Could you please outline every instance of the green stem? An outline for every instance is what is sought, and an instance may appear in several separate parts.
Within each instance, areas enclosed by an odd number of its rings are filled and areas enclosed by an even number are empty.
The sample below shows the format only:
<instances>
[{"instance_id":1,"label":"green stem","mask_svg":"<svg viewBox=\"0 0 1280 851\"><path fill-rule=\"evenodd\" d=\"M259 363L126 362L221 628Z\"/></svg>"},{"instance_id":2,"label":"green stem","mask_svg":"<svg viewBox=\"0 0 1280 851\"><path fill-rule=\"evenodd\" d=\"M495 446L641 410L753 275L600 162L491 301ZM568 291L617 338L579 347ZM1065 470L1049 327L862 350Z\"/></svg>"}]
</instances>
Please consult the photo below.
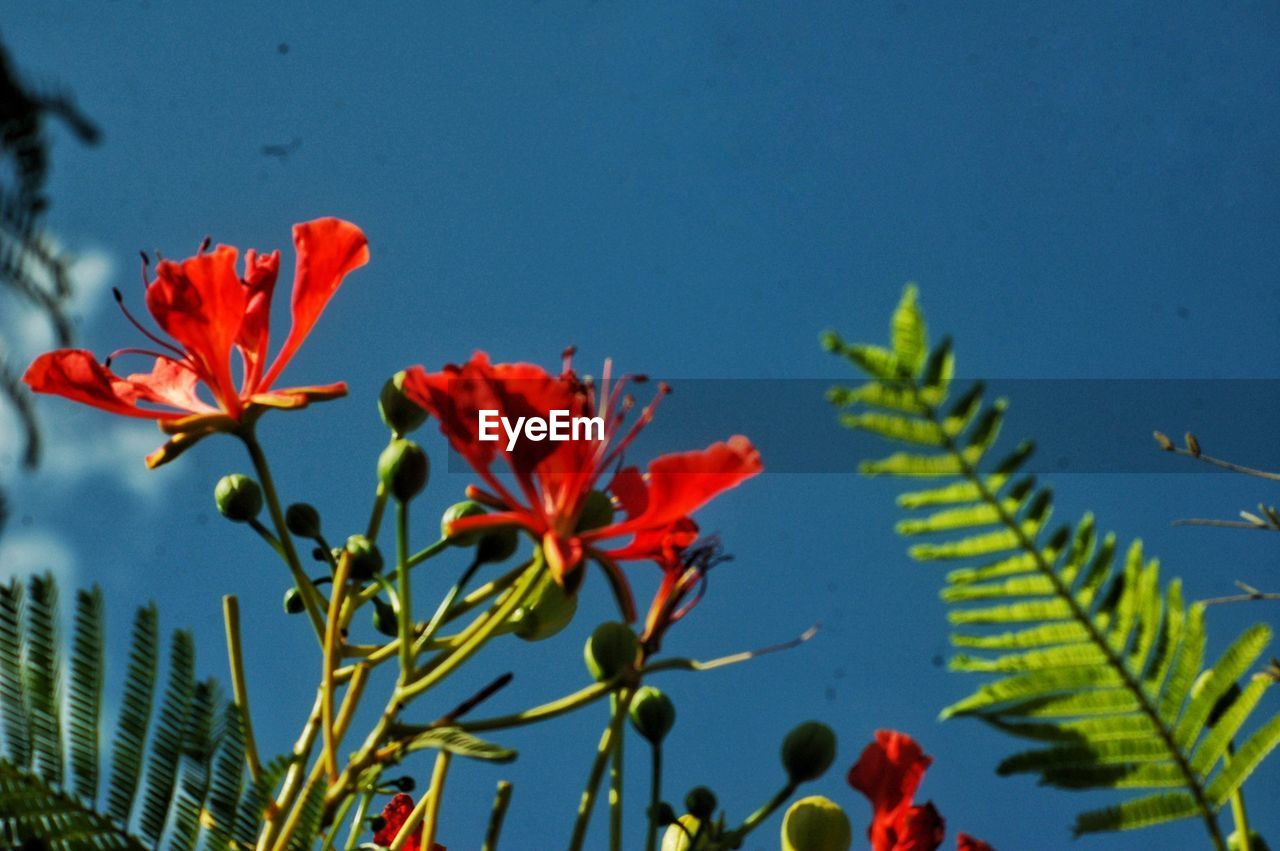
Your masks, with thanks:
<instances>
[{"instance_id":1,"label":"green stem","mask_svg":"<svg viewBox=\"0 0 1280 851\"><path fill-rule=\"evenodd\" d=\"M356 800L356 796L351 795L346 797L342 804L336 812L333 818L333 823L326 835L321 846L320 851L328 851L334 847L344 819Z\"/></svg>"},{"instance_id":2,"label":"green stem","mask_svg":"<svg viewBox=\"0 0 1280 851\"><path fill-rule=\"evenodd\" d=\"M245 444L260 482L284 557L303 600L307 612L319 641L323 644L325 628L323 611L325 607L323 599L303 570L294 543L286 525L284 515L266 457L251 427L240 434Z\"/></svg>"},{"instance_id":3,"label":"green stem","mask_svg":"<svg viewBox=\"0 0 1280 851\"><path fill-rule=\"evenodd\" d=\"M369 522L367 527L366 536L370 541L376 542L389 494L386 487L380 483L377 488Z\"/></svg>"},{"instance_id":4,"label":"green stem","mask_svg":"<svg viewBox=\"0 0 1280 851\"><path fill-rule=\"evenodd\" d=\"M369 790L362 793L344 846L344 851L354 851L360 841L364 828L364 824L373 795L373 791Z\"/></svg>"},{"instance_id":5,"label":"green stem","mask_svg":"<svg viewBox=\"0 0 1280 851\"><path fill-rule=\"evenodd\" d=\"M645 845L646 851L656 851L659 825L658 820L658 808L661 801L662 755L662 747L660 742L655 742L652 747L652 760L650 802L648 824Z\"/></svg>"},{"instance_id":6,"label":"green stem","mask_svg":"<svg viewBox=\"0 0 1280 851\"><path fill-rule=\"evenodd\" d=\"M609 806L610 810L610 851L622 851L623 809L623 763L625 736L620 729L613 752L610 770ZM614 695L615 711L617 715L618 706L624 703L624 699ZM630 705L629 694L624 704Z\"/></svg>"},{"instance_id":7,"label":"green stem","mask_svg":"<svg viewBox=\"0 0 1280 851\"><path fill-rule=\"evenodd\" d=\"M396 508L397 560L397 574L399 605L397 612L400 676L399 682L401 686L407 684L413 675L414 665L412 609L408 555L408 512L406 503L397 501Z\"/></svg>"},{"instance_id":8,"label":"green stem","mask_svg":"<svg viewBox=\"0 0 1280 851\"><path fill-rule=\"evenodd\" d=\"M397 701L403 704L429 689L465 662L502 628L532 589L544 565L540 556L526 569L524 574L497 604L487 614L480 616L483 620L474 631L458 646L445 650L431 665L425 673L397 690Z\"/></svg>"},{"instance_id":9,"label":"green stem","mask_svg":"<svg viewBox=\"0 0 1280 851\"><path fill-rule=\"evenodd\" d=\"M484 842L481 851L496 851L500 834L512 793L512 784L504 780L498 783Z\"/></svg>"},{"instance_id":10,"label":"green stem","mask_svg":"<svg viewBox=\"0 0 1280 851\"><path fill-rule=\"evenodd\" d=\"M740 843L742 839L762 823L794 794L798 785L794 783L789 783L766 803L755 811L744 820L743 824L732 832L733 837Z\"/></svg>"},{"instance_id":11,"label":"green stem","mask_svg":"<svg viewBox=\"0 0 1280 851\"><path fill-rule=\"evenodd\" d=\"M1236 829L1236 833L1240 838L1240 843L1236 851L1252 851L1251 833L1244 799L1242 785L1230 795L1230 801L1233 819ZM1235 750L1233 745L1229 745L1223 759L1223 770L1226 770L1234 756Z\"/></svg>"},{"instance_id":12,"label":"green stem","mask_svg":"<svg viewBox=\"0 0 1280 851\"><path fill-rule=\"evenodd\" d=\"M582 851L600 783L616 741L620 736L623 719L625 718L627 702L617 701L609 723L602 734L595 759L593 761L581 799L570 844L569 851Z\"/></svg>"}]
</instances>

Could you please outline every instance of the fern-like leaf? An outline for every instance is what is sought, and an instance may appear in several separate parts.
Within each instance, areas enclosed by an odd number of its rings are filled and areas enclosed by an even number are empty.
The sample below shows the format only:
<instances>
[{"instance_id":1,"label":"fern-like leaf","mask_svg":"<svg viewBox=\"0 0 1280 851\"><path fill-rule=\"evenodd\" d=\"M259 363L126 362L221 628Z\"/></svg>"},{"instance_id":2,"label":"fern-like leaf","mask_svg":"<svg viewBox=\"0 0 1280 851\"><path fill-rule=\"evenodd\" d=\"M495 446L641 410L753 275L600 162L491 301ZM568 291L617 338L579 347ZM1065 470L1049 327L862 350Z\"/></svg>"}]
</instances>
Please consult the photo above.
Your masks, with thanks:
<instances>
[{"instance_id":1,"label":"fern-like leaf","mask_svg":"<svg viewBox=\"0 0 1280 851\"><path fill-rule=\"evenodd\" d=\"M0 760L0 848L37 847L60 851L164 848L193 851L203 836L205 848L228 851L244 765L244 746L237 713L214 682L193 683L194 651L188 633L175 633L168 685L156 724L150 724L159 657L157 612L151 605L136 615L118 730L112 740L111 775L104 808L97 807L103 725L104 641L103 602L98 588L76 596L73 637L65 670L58 635L58 590L52 575L33 577L25 587L15 581L0 587L0 716L7 753ZM214 720L235 717L235 724ZM147 759L148 732L153 731Z\"/></svg>"},{"instance_id":2,"label":"fern-like leaf","mask_svg":"<svg viewBox=\"0 0 1280 851\"><path fill-rule=\"evenodd\" d=\"M829 332L822 343L869 374L871 383L830 392L845 425L907 446L903 451L859 465L863 473L939 482L900 496L899 505L915 514L897 524L917 561L954 563L941 596L951 607L952 643L964 651L951 661L951 668L995 677L943 711L943 717L972 716L1041 746L1005 758L999 773L1036 773L1043 783L1063 788L1144 790L1148 793L1078 817L1076 833L1135 828L1185 818L1201 818L1216 848L1226 848L1216 813L1280 740L1280 714L1246 731L1273 678L1249 675L1272 637L1261 624L1244 632L1213 664L1205 664L1204 606L1185 603L1177 580L1161 589L1158 564L1134 541L1120 559L1114 535L1098 536L1091 515L1072 525L1052 526L1053 494L1016 473L1033 451L1023 443L1002 460L991 460L1004 422L1005 401L988 402L980 384L951 399L951 344L929 351L915 288L909 286L891 322L892 350L848 344Z\"/></svg>"}]
</instances>

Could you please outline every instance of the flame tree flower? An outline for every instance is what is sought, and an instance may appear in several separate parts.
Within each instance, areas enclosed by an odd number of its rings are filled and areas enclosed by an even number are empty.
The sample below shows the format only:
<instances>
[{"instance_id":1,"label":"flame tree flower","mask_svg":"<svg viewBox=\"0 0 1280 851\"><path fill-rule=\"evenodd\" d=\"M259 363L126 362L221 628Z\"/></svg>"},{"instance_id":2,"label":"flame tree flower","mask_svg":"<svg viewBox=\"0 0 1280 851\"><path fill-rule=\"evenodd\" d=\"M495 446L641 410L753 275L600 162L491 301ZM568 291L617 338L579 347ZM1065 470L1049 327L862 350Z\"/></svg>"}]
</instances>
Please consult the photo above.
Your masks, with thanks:
<instances>
[{"instance_id":1,"label":"flame tree flower","mask_svg":"<svg viewBox=\"0 0 1280 851\"><path fill-rule=\"evenodd\" d=\"M868 832L872 851L933 851L942 845L945 834L945 822L931 802L919 807L912 801L925 772L933 761L910 735L890 730L879 730L848 774L849 785L869 798L874 814ZM994 851L989 844L962 833L957 838L957 851Z\"/></svg>"},{"instance_id":2,"label":"flame tree flower","mask_svg":"<svg viewBox=\"0 0 1280 851\"><path fill-rule=\"evenodd\" d=\"M245 252L243 277L236 272L237 248L221 245L180 262L163 260L157 265L155 279L146 283L145 302L148 310L169 341L145 328L126 308L120 291L114 291L123 312L156 349L123 348L100 364L91 352L77 349L61 349L39 356L25 372L24 381L36 392L58 395L117 414L155 420L171 440L147 458L149 468L168 462L206 435L250 426L267 408L295 408L346 394L346 383L273 389L273 384L306 337L346 275L369 260L366 237L357 226L335 218L323 218L293 226L296 265L292 297L292 327L274 361L268 366L270 308L280 262L279 251L264 255L251 250ZM110 369L114 358L136 354L153 359L150 371L119 376ZM233 351L239 354L241 380L234 379Z\"/></svg>"},{"instance_id":3,"label":"flame tree flower","mask_svg":"<svg viewBox=\"0 0 1280 851\"><path fill-rule=\"evenodd\" d=\"M627 584L617 571L614 558L651 558L653 553L630 547L615 548L612 558L605 541L656 540L719 494L763 470L759 453L747 438L737 435L702 450L664 455L650 462L644 474L636 466L623 466L624 452L653 416L668 388L663 384L631 424L626 420L634 405L627 386L645 381L636 375L613 379L608 361L599 384L578 378L571 365L572 349L567 351L558 377L532 364L491 364L487 355L478 351L470 361L429 374L421 367L410 368L403 384L407 396L439 420L442 433L482 479L484 487L469 488L470 496L496 509L494 513L454 520L451 535L504 525L522 527L540 543L553 576L562 585L573 589L580 579L579 565L588 557L603 565L629 618L633 615ZM552 411L566 411L570 417L601 417L604 436L585 434L561 441L518 439L509 451L504 441L480 441L479 411L492 410L513 421L520 417L550 418ZM515 478L515 492L501 483L493 465L500 457ZM622 510L621 518L614 518L614 505Z\"/></svg>"}]
</instances>

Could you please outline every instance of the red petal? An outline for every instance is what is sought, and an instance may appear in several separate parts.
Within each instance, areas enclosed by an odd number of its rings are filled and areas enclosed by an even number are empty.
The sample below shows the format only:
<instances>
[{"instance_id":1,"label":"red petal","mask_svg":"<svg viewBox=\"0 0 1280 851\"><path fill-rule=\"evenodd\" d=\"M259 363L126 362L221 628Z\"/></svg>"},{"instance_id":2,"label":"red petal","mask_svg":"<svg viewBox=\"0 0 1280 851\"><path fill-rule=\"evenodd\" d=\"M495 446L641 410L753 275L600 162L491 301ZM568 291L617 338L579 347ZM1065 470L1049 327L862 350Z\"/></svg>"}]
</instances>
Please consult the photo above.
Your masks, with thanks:
<instances>
[{"instance_id":1,"label":"red petal","mask_svg":"<svg viewBox=\"0 0 1280 851\"><path fill-rule=\"evenodd\" d=\"M912 799L926 770L933 761L910 735L889 730L876 731L876 740L866 747L848 775L848 782L856 790L867 796L873 807L873 820L869 833L874 851L889 851L894 848L892 837L905 813L911 806Z\"/></svg>"},{"instance_id":2,"label":"red petal","mask_svg":"<svg viewBox=\"0 0 1280 851\"><path fill-rule=\"evenodd\" d=\"M269 347L269 328L271 304L279 269L280 251L275 251L267 255L261 255L251 249L245 252L245 274L244 281L247 297L246 307L236 344L240 349L245 361L245 376L242 385L242 395L248 395L254 392L262 376Z\"/></svg>"},{"instance_id":3,"label":"red petal","mask_svg":"<svg viewBox=\"0 0 1280 851\"><path fill-rule=\"evenodd\" d=\"M297 257L292 299L292 327L279 354L257 390L268 389L307 336L330 299L349 272L367 263L369 259L367 240L363 232L353 224L336 218L324 218L293 226L293 233Z\"/></svg>"},{"instance_id":4,"label":"red petal","mask_svg":"<svg viewBox=\"0 0 1280 851\"><path fill-rule=\"evenodd\" d=\"M692 513L722 492L761 472L763 468L759 453L746 437L733 436L726 442L718 442L704 450L666 455L655 460L648 466L647 483L648 504L641 515L620 524L612 529L613 534L657 526L665 526Z\"/></svg>"},{"instance_id":5,"label":"red petal","mask_svg":"<svg viewBox=\"0 0 1280 851\"><path fill-rule=\"evenodd\" d=\"M945 822L931 802L921 806L912 807L904 813L898 828L896 843L893 847L893 851L935 851L943 842L945 835Z\"/></svg>"},{"instance_id":6,"label":"red petal","mask_svg":"<svg viewBox=\"0 0 1280 851\"><path fill-rule=\"evenodd\" d=\"M965 833L960 833L957 837L957 851L996 851L991 845L983 840L977 839Z\"/></svg>"},{"instance_id":7,"label":"red petal","mask_svg":"<svg viewBox=\"0 0 1280 851\"><path fill-rule=\"evenodd\" d=\"M90 352L82 350L63 349L40 355L28 368L22 379L35 392L58 395L121 415L160 420L186 416L185 412L152 411L138 406L140 400L154 401L153 394L133 381L121 378L99 363Z\"/></svg>"},{"instance_id":8,"label":"red petal","mask_svg":"<svg viewBox=\"0 0 1280 851\"><path fill-rule=\"evenodd\" d=\"M179 262L163 261L157 266L157 278L147 287L146 302L149 310L160 326L184 347L194 361L201 378L208 383L217 400L230 413L238 415L238 392L231 382L230 355L245 313L246 291L235 271L236 249L219 245L215 250Z\"/></svg>"},{"instance_id":9,"label":"red petal","mask_svg":"<svg viewBox=\"0 0 1280 851\"><path fill-rule=\"evenodd\" d=\"M413 809L414 801L408 794L396 794L384 808L381 815L384 821L383 827L374 834L373 841L381 846L389 846L394 840ZM421 841L415 837L410 839L410 843Z\"/></svg>"}]
</instances>

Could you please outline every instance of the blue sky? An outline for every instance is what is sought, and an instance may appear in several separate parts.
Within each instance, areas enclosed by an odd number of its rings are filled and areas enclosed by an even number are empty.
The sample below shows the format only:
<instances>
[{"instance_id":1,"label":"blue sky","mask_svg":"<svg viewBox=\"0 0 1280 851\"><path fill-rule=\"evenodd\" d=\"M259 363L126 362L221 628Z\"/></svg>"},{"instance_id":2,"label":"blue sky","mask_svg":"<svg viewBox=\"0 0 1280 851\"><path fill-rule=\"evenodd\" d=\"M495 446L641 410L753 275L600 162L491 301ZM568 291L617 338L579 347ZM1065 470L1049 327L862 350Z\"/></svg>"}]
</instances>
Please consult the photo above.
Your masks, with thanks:
<instances>
[{"instance_id":1,"label":"blue sky","mask_svg":"<svg viewBox=\"0 0 1280 851\"><path fill-rule=\"evenodd\" d=\"M106 292L112 284L137 295L137 249L183 257L207 234L232 245L287 249L290 223L333 213L367 231L374 260L350 279L285 377L303 383L347 379L352 397L301 415L272 417L261 429L287 498L315 501L332 531L362 525L382 434L372 402L385 375L414 362L436 367L483 347L497 358L555 363L561 347L577 343L583 367L611 355L621 368L672 378L671 417L682 409L680 379L845 378L845 368L816 347L817 332L832 325L851 339L881 340L903 281L919 280L932 328L956 336L962 375L1010 378L1274 378L1280 363L1273 336L1280 317L1279 12L1269 3L1200 6L1008 3L966 8L897 3L403 5L270 3L27 3L10 10L0 35L33 80L64 82L105 131L103 146L84 150L64 136L55 142L51 225L82 259L81 342L102 354L135 341ZM923 787L956 829L986 837L1002 849L1067 847L1072 813L1100 801L991 776L1012 743L964 720L937 724L936 711L974 685L932 664L947 644L938 570L909 563L892 531L894 486L849 474L769 473L716 502L702 517L738 558L715 574L709 599L671 635L669 651L705 657L785 639L821 618L826 629L806 648L714 674L664 679L681 712L669 755L671 797L707 782L740 819L780 782L775 745L794 722L817 716L841 732L840 770L813 787L846 805L860 833L867 813L840 777L877 726L911 731L937 759ZM140 460L159 435L52 399L39 406L55 445L41 472L12 480L20 515L3 543L10 567L48 562L77 582L103 584L121 643L132 607L154 597L168 626L195 629L204 673L224 676L219 595L242 596L261 733L270 747L286 748L310 704L317 659L305 623L276 616L286 577L249 534L216 516L210 494L218 475L247 467L232 440L210 440L169 468L146 474ZM1260 482L1215 475L1057 475L1060 514L1097 510L1102 524L1144 539L1197 598L1230 591L1233 578L1275 585L1266 539L1169 526L1174 517L1229 514L1276 495ZM603 714L589 711L513 739L523 756L510 768L458 764L450 782L442 835L457 849L477 844L496 779L516 781L508 846L533 849L563 845ZM537 649L501 649L475 664L472 682L515 666L519 678L493 708L519 708L581 685L580 641L607 608L603 584L593 582L574 628ZM1076 843L1095 849L1157 848L1200 841L1194 825ZM420 513L431 515L455 499L470 477L446 471L441 439L425 438L438 466ZM1226 420L1201 439L1224 452L1265 435L1267 423ZM1211 631L1220 640L1250 619L1276 617L1260 606L1213 611ZM1276 798L1280 773L1271 764L1252 783L1254 801ZM1178 433L1199 423L1191 408L1177 421L1140 424L1140 450L1150 426ZM1254 806L1258 826L1276 842L1280 817ZM682 449L723 435L690 424ZM417 585L423 596L447 584L447 565ZM818 405L770 418L830 416ZM786 444L786 428L774 428L761 448ZM773 847L776 824L747 845Z\"/></svg>"}]
</instances>

